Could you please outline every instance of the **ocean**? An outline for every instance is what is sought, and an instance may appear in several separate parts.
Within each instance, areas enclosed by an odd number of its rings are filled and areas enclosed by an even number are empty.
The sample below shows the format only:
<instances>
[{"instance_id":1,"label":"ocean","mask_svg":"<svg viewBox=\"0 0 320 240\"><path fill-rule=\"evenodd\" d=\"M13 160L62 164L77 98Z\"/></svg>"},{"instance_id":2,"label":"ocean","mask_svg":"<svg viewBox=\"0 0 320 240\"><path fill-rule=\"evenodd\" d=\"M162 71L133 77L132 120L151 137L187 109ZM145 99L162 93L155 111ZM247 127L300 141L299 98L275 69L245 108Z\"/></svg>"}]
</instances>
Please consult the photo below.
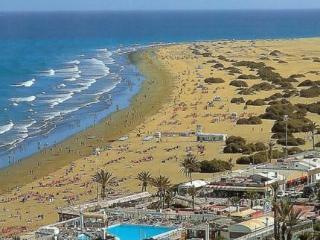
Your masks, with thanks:
<instances>
[{"instance_id":1,"label":"ocean","mask_svg":"<svg viewBox=\"0 0 320 240\"><path fill-rule=\"evenodd\" d=\"M197 41L201 40L298 38L320 36L320 10L290 11L202 11L104 12L65 12L21 13L0 13L0 168L6 167L42 149L50 146L94 124L113 112L128 106L132 97L139 91L143 79L138 70L128 60L127 53L153 44Z\"/></svg>"}]
</instances>

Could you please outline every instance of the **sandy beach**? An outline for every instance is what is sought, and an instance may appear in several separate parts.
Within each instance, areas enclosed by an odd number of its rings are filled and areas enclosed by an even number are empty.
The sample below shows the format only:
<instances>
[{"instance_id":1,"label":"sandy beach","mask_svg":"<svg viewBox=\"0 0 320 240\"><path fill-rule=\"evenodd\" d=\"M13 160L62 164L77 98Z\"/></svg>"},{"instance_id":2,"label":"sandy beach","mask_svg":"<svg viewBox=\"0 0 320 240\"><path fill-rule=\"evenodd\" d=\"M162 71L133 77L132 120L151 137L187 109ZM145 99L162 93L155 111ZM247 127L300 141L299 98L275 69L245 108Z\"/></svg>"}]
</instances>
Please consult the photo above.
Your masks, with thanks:
<instances>
[{"instance_id":1,"label":"sandy beach","mask_svg":"<svg viewBox=\"0 0 320 240\"><path fill-rule=\"evenodd\" d=\"M257 116L264 113L268 105L245 107L244 103L239 104L231 103L231 99L243 97L246 101L266 98L282 91L277 88L265 91L258 91L250 95L241 95L238 88L229 84L241 75L256 75L256 72L242 66L237 66L238 73L232 72L233 63L241 61L263 62L283 77L288 78L293 75L302 74L293 85L298 89L298 84L307 79L314 81L320 80L319 62L320 52L320 38L284 40L234 41L204 42L153 47L133 54L129 57L137 66L146 79L139 94L134 98L129 108L115 113L96 125L66 140L54 147L37 154L16 165L0 171L0 236L34 230L39 226L57 221L56 209L72 204L80 204L86 201L96 199L96 185L91 178L98 169L105 169L113 173L119 184L108 194L113 196L139 191L140 187L136 177L139 172L144 170L149 171L153 176L162 175L168 176L173 184L187 180L180 170L180 162L190 150L195 154L198 160L221 159L227 161L231 158L235 168L245 167L236 165L235 161L241 154L223 154L224 142L200 143L205 149L203 153L198 151L199 144L194 136L178 136L177 133L194 132L198 124L202 126L204 132L241 136L251 143L261 142L267 144L271 138L274 120L263 120L261 125L238 125L232 117L235 114L242 118ZM293 96L287 99L293 104L301 103L308 104L320 101L320 97L308 98ZM302 149L310 149L312 145L310 133L301 133L294 135L305 140L306 144L298 147ZM319 124L320 120L319 114L307 112L307 118ZM210 78L221 78L225 82L209 84L203 80ZM250 87L261 82L261 78L245 80ZM159 143L152 137L156 132L166 133ZM197 174L193 178L210 179L214 174ZM92 155L94 148L101 148L101 154ZM275 148L282 149L278 144Z\"/></svg>"}]
</instances>

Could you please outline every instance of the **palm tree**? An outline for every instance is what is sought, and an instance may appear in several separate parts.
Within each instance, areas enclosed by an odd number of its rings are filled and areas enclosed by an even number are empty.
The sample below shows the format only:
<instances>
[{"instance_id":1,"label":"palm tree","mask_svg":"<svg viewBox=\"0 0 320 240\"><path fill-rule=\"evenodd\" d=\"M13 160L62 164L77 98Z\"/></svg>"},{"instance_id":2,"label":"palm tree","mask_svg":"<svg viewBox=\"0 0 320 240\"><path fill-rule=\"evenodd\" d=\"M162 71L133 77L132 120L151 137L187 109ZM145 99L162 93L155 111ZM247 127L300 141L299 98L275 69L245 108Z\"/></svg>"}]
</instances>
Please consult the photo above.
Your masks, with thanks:
<instances>
[{"instance_id":1,"label":"palm tree","mask_svg":"<svg viewBox=\"0 0 320 240\"><path fill-rule=\"evenodd\" d=\"M195 156L191 154L188 154L185 159L181 162L181 167L182 167L181 171L185 174L185 176L190 178L191 184L192 182L192 173L198 171L199 167L198 163Z\"/></svg>"},{"instance_id":2,"label":"palm tree","mask_svg":"<svg viewBox=\"0 0 320 240\"><path fill-rule=\"evenodd\" d=\"M197 193L197 189L193 186L192 186L188 189L188 193L192 198L192 208L194 211L195 207L195 198Z\"/></svg>"},{"instance_id":3,"label":"palm tree","mask_svg":"<svg viewBox=\"0 0 320 240\"><path fill-rule=\"evenodd\" d=\"M174 199L174 192L172 190L168 190L166 193L165 197L165 201L167 205L167 208L171 208L170 207Z\"/></svg>"},{"instance_id":4,"label":"palm tree","mask_svg":"<svg viewBox=\"0 0 320 240\"><path fill-rule=\"evenodd\" d=\"M273 204L274 221L274 238L275 240L279 240L280 239L279 228L278 213L277 208L278 210L277 199L277 193L279 189L279 184L280 183L276 182L272 184L271 183L271 187L273 192L273 201L272 206Z\"/></svg>"},{"instance_id":5,"label":"palm tree","mask_svg":"<svg viewBox=\"0 0 320 240\"><path fill-rule=\"evenodd\" d=\"M166 193L166 191L170 188L171 184L169 179L167 177L160 175L159 177L153 178L152 178L151 182L154 187L158 189L157 193L159 197L159 201L162 206L163 209L164 207L164 201Z\"/></svg>"},{"instance_id":6,"label":"palm tree","mask_svg":"<svg viewBox=\"0 0 320 240\"><path fill-rule=\"evenodd\" d=\"M147 186L149 185L151 178L151 174L149 172L144 171L140 172L137 176L137 178L141 183L141 192L143 192L147 191Z\"/></svg>"},{"instance_id":7,"label":"palm tree","mask_svg":"<svg viewBox=\"0 0 320 240\"><path fill-rule=\"evenodd\" d=\"M102 199L105 199L106 197L106 189L107 185L111 184L115 179L115 177L112 177L112 173L109 172L102 169L96 173L93 178L93 182L94 181L100 184L101 184L101 194L100 194Z\"/></svg>"},{"instance_id":8,"label":"palm tree","mask_svg":"<svg viewBox=\"0 0 320 240\"><path fill-rule=\"evenodd\" d=\"M313 151L314 149L315 151L315 132L319 127L320 126L316 123L314 122L310 125L310 129L312 136Z\"/></svg>"},{"instance_id":9,"label":"palm tree","mask_svg":"<svg viewBox=\"0 0 320 240\"><path fill-rule=\"evenodd\" d=\"M285 234L287 230L287 223L288 217L291 213L293 209L293 205L286 201L280 201L278 205L275 207L277 207L278 217L279 223L281 223L281 240L285 240Z\"/></svg>"},{"instance_id":10,"label":"palm tree","mask_svg":"<svg viewBox=\"0 0 320 240\"><path fill-rule=\"evenodd\" d=\"M313 233L311 232L304 232L300 234L299 233L298 238L300 240L312 240L313 238Z\"/></svg>"},{"instance_id":11,"label":"palm tree","mask_svg":"<svg viewBox=\"0 0 320 240\"><path fill-rule=\"evenodd\" d=\"M237 206L239 204L240 200L240 198L236 196L232 197L231 196L230 201L232 206Z\"/></svg>"},{"instance_id":12,"label":"palm tree","mask_svg":"<svg viewBox=\"0 0 320 240\"><path fill-rule=\"evenodd\" d=\"M273 156L273 148L275 145L276 144L272 141L269 141L268 146L268 154L269 162L271 163Z\"/></svg>"},{"instance_id":13,"label":"palm tree","mask_svg":"<svg viewBox=\"0 0 320 240\"><path fill-rule=\"evenodd\" d=\"M250 207L253 208L254 202L258 197L258 193L255 191L248 191L246 195L246 198L250 199Z\"/></svg>"},{"instance_id":14,"label":"palm tree","mask_svg":"<svg viewBox=\"0 0 320 240\"><path fill-rule=\"evenodd\" d=\"M288 218L287 222L288 226L287 236L286 240L291 240L293 235L292 232L293 228L299 221L303 213L302 214L302 209L297 209L295 210L292 206L290 213L288 214Z\"/></svg>"}]
</instances>

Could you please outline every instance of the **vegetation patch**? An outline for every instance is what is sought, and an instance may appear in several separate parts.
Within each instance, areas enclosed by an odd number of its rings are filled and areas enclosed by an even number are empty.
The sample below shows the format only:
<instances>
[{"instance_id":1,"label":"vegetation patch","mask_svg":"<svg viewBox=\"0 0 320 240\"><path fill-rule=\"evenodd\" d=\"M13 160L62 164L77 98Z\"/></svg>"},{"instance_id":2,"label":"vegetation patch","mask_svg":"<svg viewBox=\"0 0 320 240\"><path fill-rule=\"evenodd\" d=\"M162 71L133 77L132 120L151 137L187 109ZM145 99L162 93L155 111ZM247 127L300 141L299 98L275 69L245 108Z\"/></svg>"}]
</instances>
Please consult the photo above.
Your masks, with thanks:
<instances>
[{"instance_id":1,"label":"vegetation patch","mask_svg":"<svg viewBox=\"0 0 320 240\"><path fill-rule=\"evenodd\" d=\"M235 67L231 67L233 66L226 68L224 69L226 70L231 74L241 74L241 70Z\"/></svg>"},{"instance_id":2,"label":"vegetation patch","mask_svg":"<svg viewBox=\"0 0 320 240\"><path fill-rule=\"evenodd\" d=\"M210 161L206 160L199 162L199 166L201 174L202 173L213 173L220 172L233 169L232 168L232 164L229 162L224 161L222 160L214 159Z\"/></svg>"},{"instance_id":3,"label":"vegetation patch","mask_svg":"<svg viewBox=\"0 0 320 240\"><path fill-rule=\"evenodd\" d=\"M304 118L293 119L295 118L291 119L289 118L287 122L287 131L290 133L306 132L310 132L311 131L313 122L312 121L308 119L303 117ZM282 120L278 121L275 122L275 123L271 130L272 130L273 133L280 133L278 132L285 133L286 131L286 122Z\"/></svg>"},{"instance_id":4,"label":"vegetation patch","mask_svg":"<svg viewBox=\"0 0 320 240\"><path fill-rule=\"evenodd\" d=\"M270 101L269 104L270 105L285 104L290 104L290 102L286 99L280 99L282 100L278 100Z\"/></svg>"},{"instance_id":5,"label":"vegetation patch","mask_svg":"<svg viewBox=\"0 0 320 240\"><path fill-rule=\"evenodd\" d=\"M284 103L280 103L278 104L274 104L266 108L266 112L260 116L263 119L280 120L278 121L283 120L284 116L284 115L288 115L289 118L299 118L304 117L306 112L304 111L303 111L296 106L292 105L291 103L287 103L283 104Z\"/></svg>"},{"instance_id":6,"label":"vegetation patch","mask_svg":"<svg viewBox=\"0 0 320 240\"><path fill-rule=\"evenodd\" d=\"M239 97L241 98L233 98L231 99L231 103L237 103L235 104L245 103L245 101L243 97Z\"/></svg>"},{"instance_id":7,"label":"vegetation patch","mask_svg":"<svg viewBox=\"0 0 320 240\"><path fill-rule=\"evenodd\" d=\"M259 164L264 163L268 161L269 157L266 151L263 151L259 152L249 156L244 156L237 159L236 162L238 164ZM284 156L285 155L281 152L277 150L273 150L271 156L273 158L280 158Z\"/></svg>"},{"instance_id":8,"label":"vegetation patch","mask_svg":"<svg viewBox=\"0 0 320 240\"><path fill-rule=\"evenodd\" d=\"M270 101L278 99L283 97L281 93L276 93L264 99L266 101Z\"/></svg>"},{"instance_id":9,"label":"vegetation patch","mask_svg":"<svg viewBox=\"0 0 320 240\"><path fill-rule=\"evenodd\" d=\"M292 155L297 154L303 152L303 150L298 147L291 147L293 148L288 148L288 155Z\"/></svg>"},{"instance_id":10,"label":"vegetation patch","mask_svg":"<svg viewBox=\"0 0 320 240\"><path fill-rule=\"evenodd\" d=\"M230 82L231 87L232 86L239 87L241 88L248 87L248 85L245 81L239 80L234 80Z\"/></svg>"},{"instance_id":11,"label":"vegetation patch","mask_svg":"<svg viewBox=\"0 0 320 240\"><path fill-rule=\"evenodd\" d=\"M235 136L232 136L228 138L226 142L226 146L224 149L224 153L237 153L250 154L254 152L267 150L267 148L264 144L260 142L256 143L252 143L246 144L246 140L244 138Z\"/></svg>"},{"instance_id":12,"label":"vegetation patch","mask_svg":"<svg viewBox=\"0 0 320 240\"><path fill-rule=\"evenodd\" d=\"M263 62L259 62L247 61L241 61L233 63L234 66L241 66L250 68L252 70L258 69L266 66Z\"/></svg>"},{"instance_id":13,"label":"vegetation patch","mask_svg":"<svg viewBox=\"0 0 320 240\"><path fill-rule=\"evenodd\" d=\"M210 84L223 83L225 82L222 78L218 78L210 77L208 78L207 78L203 81L206 83Z\"/></svg>"},{"instance_id":14,"label":"vegetation patch","mask_svg":"<svg viewBox=\"0 0 320 240\"><path fill-rule=\"evenodd\" d=\"M296 106L301 109L307 111L311 112L312 113L320 114L320 102L315 102L317 103L305 104L297 104Z\"/></svg>"},{"instance_id":15,"label":"vegetation patch","mask_svg":"<svg viewBox=\"0 0 320 240\"><path fill-rule=\"evenodd\" d=\"M320 81L304 80L306 81L302 81L298 86L299 87L314 87L320 85Z\"/></svg>"},{"instance_id":16,"label":"vegetation patch","mask_svg":"<svg viewBox=\"0 0 320 240\"><path fill-rule=\"evenodd\" d=\"M306 98L312 98L320 96L320 87L316 86L312 87L311 87L307 89L304 89L300 91L300 96Z\"/></svg>"},{"instance_id":17,"label":"vegetation patch","mask_svg":"<svg viewBox=\"0 0 320 240\"><path fill-rule=\"evenodd\" d=\"M263 83L256 84L251 87L251 89L253 89L255 91L268 91L273 89L274 88L272 84L271 86L271 84L266 82L261 82Z\"/></svg>"},{"instance_id":18,"label":"vegetation patch","mask_svg":"<svg viewBox=\"0 0 320 240\"><path fill-rule=\"evenodd\" d=\"M257 116L253 116L253 117L246 118L242 118L238 119L237 124L240 125L257 125L262 124L262 120L258 117Z\"/></svg>"},{"instance_id":19,"label":"vegetation patch","mask_svg":"<svg viewBox=\"0 0 320 240\"><path fill-rule=\"evenodd\" d=\"M243 95L252 95L256 92L251 88L243 88L245 89L241 89L238 93L238 94Z\"/></svg>"},{"instance_id":20,"label":"vegetation patch","mask_svg":"<svg viewBox=\"0 0 320 240\"><path fill-rule=\"evenodd\" d=\"M279 139L277 141L278 144L285 146L287 142L287 144L289 146L296 146L303 145L305 144L305 140L301 138L289 137L288 137L286 142L286 140L285 138Z\"/></svg>"},{"instance_id":21,"label":"vegetation patch","mask_svg":"<svg viewBox=\"0 0 320 240\"><path fill-rule=\"evenodd\" d=\"M215 63L217 64L213 65L213 68L220 69L220 68L224 68L224 65L221 63Z\"/></svg>"},{"instance_id":22,"label":"vegetation patch","mask_svg":"<svg viewBox=\"0 0 320 240\"><path fill-rule=\"evenodd\" d=\"M239 79L243 80L254 79L258 79L259 77L255 75L249 75L241 74L243 75L239 75L238 78Z\"/></svg>"},{"instance_id":23,"label":"vegetation patch","mask_svg":"<svg viewBox=\"0 0 320 240\"><path fill-rule=\"evenodd\" d=\"M255 100L248 100L246 103L246 105L261 106L268 104L262 99L257 99Z\"/></svg>"}]
</instances>

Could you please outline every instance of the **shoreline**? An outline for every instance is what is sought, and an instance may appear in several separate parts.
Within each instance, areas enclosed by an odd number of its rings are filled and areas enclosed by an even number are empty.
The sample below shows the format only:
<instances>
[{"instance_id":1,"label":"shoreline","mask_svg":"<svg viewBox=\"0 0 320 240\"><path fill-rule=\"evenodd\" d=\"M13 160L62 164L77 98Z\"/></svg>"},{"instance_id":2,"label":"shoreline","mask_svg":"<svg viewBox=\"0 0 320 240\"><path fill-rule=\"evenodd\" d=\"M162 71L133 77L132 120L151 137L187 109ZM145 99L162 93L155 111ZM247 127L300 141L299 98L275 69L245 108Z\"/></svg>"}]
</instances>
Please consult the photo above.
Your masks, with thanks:
<instances>
[{"instance_id":1,"label":"shoreline","mask_svg":"<svg viewBox=\"0 0 320 240\"><path fill-rule=\"evenodd\" d=\"M164 69L157 69L156 73L149 70L154 65L159 65L159 61L152 57L154 50L159 48L173 46L181 46L200 43L233 42L245 43L249 41L266 42L296 41L315 40L319 39L320 37L299 37L297 38L285 38L275 39L271 38L265 39L241 39L199 40L182 42L158 43L148 45L134 52L128 54L129 61L133 64L136 65L140 72L145 78L139 91L130 101L130 105L123 109L112 113L105 117L98 123L67 138L58 143L54 146L36 153L28 157L21 159L18 164L13 165L0 169L0 195L10 191L16 187L20 187L37 180L54 172L79 159L92 155L93 149L101 146L103 140L105 145L109 142L110 143L133 130L145 120L159 110L166 99L155 99L157 96L165 94L170 95L173 89L168 86L164 86L164 92L152 91L151 86L158 88L157 84L164 85L169 81L158 82L152 81L149 77L160 80L162 75L171 75L162 71ZM58 150L66 146L74 146L77 150L81 149L80 155L64 154L63 159L60 159L60 154ZM146 93L150 93L150 98L154 103L159 102L155 108L145 107L141 107L141 103L147 106L146 102L142 101L143 97ZM84 139L90 146L81 146L76 139ZM126 116L135 119L131 122L126 122ZM148 62L142 59L143 56L153 60ZM100 130L109 132L101 135ZM87 139L91 136L96 136L96 139ZM127 127L119 127L128 123ZM110 122L106 127L106 122ZM140 116L134 116L135 113Z\"/></svg>"},{"instance_id":2,"label":"shoreline","mask_svg":"<svg viewBox=\"0 0 320 240\"><path fill-rule=\"evenodd\" d=\"M141 190L141 185L137 179L137 172L148 171L152 177L161 175L168 177L172 185L190 180L181 171L181 160L185 158L187 152L192 152L199 162L216 159L231 162L234 170L246 167L247 163L238 163L238 159L249 154L224 152L225 142L197 142L194 136L185 134L195 130L200 125L205 133L222 133L231 136L241 136L250 144L262 143L265 147L272 140L274 120L264 118L260 124L237 124L232 116L235 112L239 118L246 119L253 116L261 116L271 104L272 96L285 93L286 87L280 88L273 85L267 90L257 89L254 93L247 95L239 92L239 88L231 83L241 76L254 76L244 81L249 89L265 81L249 68L241 65L234 67L234 63L245 61L261 61L267 66L273 67L274 71L284 78L295 75L304 75L292 83L292 88L299 92L306 87L297 86L307 79L317 81L320 75L318 57L320 39L312 39L277 41L260 41L210 42L206 43L149 47L131 55L131 59L145 77L141 90L134 98L129 108L116 113L85 133L78 134L85 143L85 147L73 145L71 150L88 151L89 157L82 157L70 163L76 157L66 151L49 152L53 159L57 159L60 165L67 165L56 171L52 168L57 166L56 162L49 159L47 163L35 167L34 172L29 175L42 173L43 178L38 177L38 181L24 182L23 186L0 196L0 220L3 224L2 231L5 235L35 230L40 226L50 224L58 220L57 209L72 205L76 206L86 202L95 201L98 197L97 184L91 180L98 169L103 169L111 173L116 179L115 186L108 191L108 196L121 196ZM319 102L320 97L306 98L295 95L287 98L293 104ZM28 180L28 172L14 173L7 177L3 176L0 180L5 183L24 179ZM300 132L294 135L306 143L300 146L301 150L310 149L312 144L309 133ZM219 171L212 173L195 173L193 179L210 180L216 176L229 173ZM245 107L247 100L268 99L264 105ZM306 117L315 122L319 122L319 114L308 112ZM100 155L89 155L96 146L103 148ZM210 78L223 79L218 83L212 83L205 80ZM242 103L234 103L231 99L243 97ZM158 132L162 134L159 142L153 135ZM269 54L276 50L281 53L276 56ZM273 149L282 149L281 144L276 144ZM47 169L48 175L44 176L43 167ZM154 188L150 185L147 191L153 192ZM120 140L118 136L127 136L125 140ZM199 147L204 148L203 152L199 152ZM38 215L43 215L44 219L39 219ZM94 134L99 138L91 138Z\"/></svg>"},{"instance_id":3,"label":"shoreline","mask_svg":"<svg viewBox=\"0 0 320 240\"><path fill-rule=\"evenodd\" d=\"M42 178L81 158L90 156L95 148L103 148L108 142L110 143L133 130L142 123L149 117L156 113L169 98L173 89L171 87L169 74L159 68L159 62L153 56L153 49L158 46L151 46L128 54L128 57L132 64L136 65L140 72L145 78L139 91L131 100L130 104L127 108L112 113L95 125L85 130L79 132L66 139L52 147L41 151L29 157L22 159L18 164L7 167L0 170L0 194L10 191L14 188L22 186ZM96 136L92 140L90 136ZM86 145L82 145L85 141Z\"/></svg>"}]
</instances>

